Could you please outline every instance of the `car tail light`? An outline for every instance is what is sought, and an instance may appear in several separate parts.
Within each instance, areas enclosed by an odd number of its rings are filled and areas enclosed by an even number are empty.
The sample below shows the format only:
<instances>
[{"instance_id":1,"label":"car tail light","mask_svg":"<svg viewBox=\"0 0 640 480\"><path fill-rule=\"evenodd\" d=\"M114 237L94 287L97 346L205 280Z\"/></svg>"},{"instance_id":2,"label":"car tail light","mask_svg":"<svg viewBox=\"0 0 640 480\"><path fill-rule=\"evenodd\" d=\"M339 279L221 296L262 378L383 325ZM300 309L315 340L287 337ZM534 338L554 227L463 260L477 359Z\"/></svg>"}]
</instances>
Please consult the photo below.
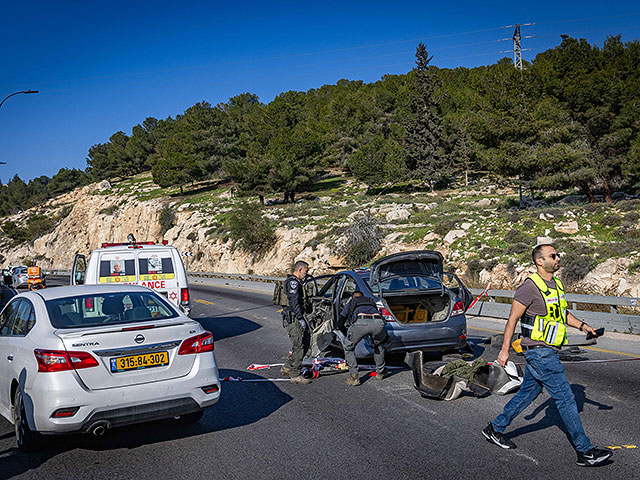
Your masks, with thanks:
<instances>
[{"instance_id":1,"label":"car tail light","mask_svg":"<svg viewBox=\"0 0 640 480\"><path fill-rule=\"evenodd\" d=\"M188 288L182 288L181 291L181 303L186 304L184 303L189 303L189 292Z\"/></svg>"},{"instance_id":2,"label":"car tail light","mask_svg":"<svg viewBox=\"0 0 640 480\"><path fill-rule=\"evenodd\" d=\"M219 389L218 385L217 384L213 384L213 385L201 387L201 389L205 392L203 393L209 394L217 392Z\"/></svg>"},{"instance_id":3,"label":"car tail light","mask_svg":"<svg viewBox=\"0 0 640 480\"><path fill-rule=\"evenodd\" d=\"M88 352L71 352L55 350L45 350L37 349L33 351L37 360L39 372L54 372L94 367L99 365L96 359Z\"/></svg>"},{"instance_id":4,"label":"car tail light","mask_svg":"<svg viewBox=\"0 0 640 480\"><path fill-rule=\"evenodd\" d=\"M378 307L378 309L386 322L394 322L398 321L396 319L389 310L384 307Z\"/></svg>"},{"instance_id":5,"label":"car tail light","mask_svg":"<svg viewBox=\"0 0 640 480\"><path fill-rule=\"evenodd\" d=\"M64 408L56 410L51 416L53 418L63 418L70 417L76 414L79 409L79 407L74 407L70 408Z\"/></svg>"},{"instance_id":6,"label":"car tail light","mask_svg":"<svg viewBox=\"0 0 640 480\"><path fill-rule=\"evenodd\" d=\"M214 341L212 333L207 331L202 334L186 339L181 345L178 352L178 355L194 354L212 351L214 350Z\"/></svg>"},{"instance_id":7,"label":"car tail light","mask_svg":"<svg viewBox=\"0 0 640 480\"><path fill-rule=\"evenodd\" d=\"M464 306L462 302L463 301L458 301L454 306L451 312L450 317L461 315L465 313Z\"/></svg>"}]
</instances>

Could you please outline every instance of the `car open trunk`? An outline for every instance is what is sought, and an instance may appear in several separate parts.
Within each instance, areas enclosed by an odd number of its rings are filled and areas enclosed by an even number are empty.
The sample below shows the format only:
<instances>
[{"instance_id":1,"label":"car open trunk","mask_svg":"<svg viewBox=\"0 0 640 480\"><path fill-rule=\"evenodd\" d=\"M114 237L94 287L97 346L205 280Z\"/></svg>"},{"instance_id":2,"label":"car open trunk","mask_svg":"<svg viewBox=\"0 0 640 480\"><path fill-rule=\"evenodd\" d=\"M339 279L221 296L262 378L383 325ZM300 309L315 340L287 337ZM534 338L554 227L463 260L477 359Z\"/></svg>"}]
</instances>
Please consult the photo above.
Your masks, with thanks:
<instances>
[{"instance_id":1,"label":"car open trunk","mask_svg":"<svg viewBox=\"0 0 640 480\"><path fill-rule=\"evenodd\" d=\"M410 324L418 324L422 323L444 321L449 317L451 298L446 292L443 296L441 289L436 292L395 292L392 294L386 293L383 297L395 318L401 323Z\"/></svg>"}]
</instances>

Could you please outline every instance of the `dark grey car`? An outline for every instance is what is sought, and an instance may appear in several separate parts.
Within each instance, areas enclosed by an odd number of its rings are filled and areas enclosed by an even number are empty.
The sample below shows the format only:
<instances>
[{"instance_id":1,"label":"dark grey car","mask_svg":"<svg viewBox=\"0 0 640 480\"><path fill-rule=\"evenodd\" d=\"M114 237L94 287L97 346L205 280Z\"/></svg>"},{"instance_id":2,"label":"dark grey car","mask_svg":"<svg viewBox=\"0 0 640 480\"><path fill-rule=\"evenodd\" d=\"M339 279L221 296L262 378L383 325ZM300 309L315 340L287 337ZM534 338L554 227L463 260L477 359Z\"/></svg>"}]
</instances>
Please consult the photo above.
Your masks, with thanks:
<instances>
[{"instance_id":1,"label":"dark grey car","mask_svg":"<svg viewBox=\"0 0 640 480\"><path fill-rule=\"evenodd\" d=\"M316 349L311 353L316 355L332 341L336 344L344 338L344 332L334 329L340 311L355 290L361 290L365 296L375 299L381 313L387 322L386 328L390 338L389 352L424 350L445 351L466 346L466 319L464 314L472 299L471 293L454 274L443 272L443 257L439 252L423 250L398 253L379 259L368 268L342 271L336 274L314 278L313 310L309 318L314 326L312 346ZM373 353L366 339L356 346L356 357L367 357Z\"/></svg>"}]
</instances>

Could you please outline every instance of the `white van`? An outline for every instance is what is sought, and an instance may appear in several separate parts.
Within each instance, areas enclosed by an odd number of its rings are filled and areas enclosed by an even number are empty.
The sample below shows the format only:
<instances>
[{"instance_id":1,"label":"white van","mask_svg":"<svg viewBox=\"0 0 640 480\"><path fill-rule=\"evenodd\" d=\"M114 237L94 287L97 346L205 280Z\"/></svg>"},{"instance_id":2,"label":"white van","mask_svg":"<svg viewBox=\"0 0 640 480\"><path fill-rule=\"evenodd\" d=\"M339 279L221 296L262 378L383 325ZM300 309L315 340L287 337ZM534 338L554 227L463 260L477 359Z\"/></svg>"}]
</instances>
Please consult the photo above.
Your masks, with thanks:
<instances>
[{"instance_id":1,"label":"white van","mask_svg":"<svg viewBox=\"0 0 640 480\"><path fill-rule=\"evenodd\" d=\"M88 259L82 254L76 254L73 264L71 276L71 285L94 284L132 284L144 286L156 291L178 306L188 316L191 311L186 271L178 250L163 241L162 245L151 242L103 243L100 248L92 251Z\"/></svg>"}]
</instances>

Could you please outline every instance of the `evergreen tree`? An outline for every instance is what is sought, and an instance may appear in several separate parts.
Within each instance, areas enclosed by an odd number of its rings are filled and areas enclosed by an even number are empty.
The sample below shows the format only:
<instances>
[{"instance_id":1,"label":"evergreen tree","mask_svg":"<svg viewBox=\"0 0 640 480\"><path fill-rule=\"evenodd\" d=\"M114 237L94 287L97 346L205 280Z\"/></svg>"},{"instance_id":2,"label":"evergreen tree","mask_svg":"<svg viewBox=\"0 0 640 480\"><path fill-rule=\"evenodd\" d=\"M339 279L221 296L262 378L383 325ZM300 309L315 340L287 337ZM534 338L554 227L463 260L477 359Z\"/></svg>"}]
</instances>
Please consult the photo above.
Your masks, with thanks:
<instances>
[{"instance_id":1,"label":"evergreen tree","mask_svg":"<svg viewBox=\"0 0 640 480\"><path fill-rule=\"evenodd\" d=\"M436 78L429 65L431 59L424 44L420 43L416 49L416 66L412 72L413 91L405 124L406 131L405 148L407 165L411 175L429 185L432 190L436 184L450 176L452 172L451 165L445 153L443 142L442 120L435 96L436 86Z\"/></svg>"}]
</instances>

